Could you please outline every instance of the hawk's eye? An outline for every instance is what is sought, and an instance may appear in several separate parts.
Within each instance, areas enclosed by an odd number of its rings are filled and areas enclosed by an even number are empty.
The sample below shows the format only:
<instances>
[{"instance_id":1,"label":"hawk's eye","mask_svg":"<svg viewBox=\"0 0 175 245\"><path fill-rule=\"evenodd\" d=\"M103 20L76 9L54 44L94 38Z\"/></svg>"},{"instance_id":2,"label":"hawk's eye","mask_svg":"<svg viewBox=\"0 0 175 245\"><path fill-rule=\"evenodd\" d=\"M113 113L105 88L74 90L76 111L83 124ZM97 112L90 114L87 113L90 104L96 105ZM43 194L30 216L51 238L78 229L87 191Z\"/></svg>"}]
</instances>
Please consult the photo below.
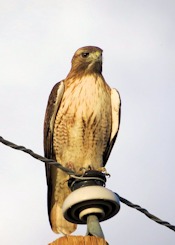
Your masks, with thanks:
<instances>
[{"instance_id":1,"label":"hawk's eye","mask_svg":"<svg viewBox=\"0 0 175 245\"><path fill-rule=\"evenodd\" d=\"M83 58L85 58L89 56L89 52L83 52L82 55Z\"/></svg>"}]
</instances>

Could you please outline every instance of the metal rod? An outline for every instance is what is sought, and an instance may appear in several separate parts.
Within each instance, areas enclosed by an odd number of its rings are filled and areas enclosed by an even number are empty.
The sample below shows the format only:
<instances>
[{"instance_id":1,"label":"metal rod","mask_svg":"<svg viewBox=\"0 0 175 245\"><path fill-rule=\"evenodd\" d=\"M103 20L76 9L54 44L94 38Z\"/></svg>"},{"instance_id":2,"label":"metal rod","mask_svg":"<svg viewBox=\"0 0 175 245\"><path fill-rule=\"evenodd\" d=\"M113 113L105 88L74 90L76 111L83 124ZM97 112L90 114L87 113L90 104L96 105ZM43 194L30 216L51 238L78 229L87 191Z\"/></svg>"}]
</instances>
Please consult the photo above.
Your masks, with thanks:
<instances>
[{"instance_id":1,"label":"metal rod","mask_svg":"<svg viewBox=\"0 0 175 245\"><path fill-rule=\"evenodd\" d=\"M97 216L95 215L88 215L87 218L87 235L90 235L98 237L104 238L104 235L101 227Z\"/></svg>"}]
</instances>

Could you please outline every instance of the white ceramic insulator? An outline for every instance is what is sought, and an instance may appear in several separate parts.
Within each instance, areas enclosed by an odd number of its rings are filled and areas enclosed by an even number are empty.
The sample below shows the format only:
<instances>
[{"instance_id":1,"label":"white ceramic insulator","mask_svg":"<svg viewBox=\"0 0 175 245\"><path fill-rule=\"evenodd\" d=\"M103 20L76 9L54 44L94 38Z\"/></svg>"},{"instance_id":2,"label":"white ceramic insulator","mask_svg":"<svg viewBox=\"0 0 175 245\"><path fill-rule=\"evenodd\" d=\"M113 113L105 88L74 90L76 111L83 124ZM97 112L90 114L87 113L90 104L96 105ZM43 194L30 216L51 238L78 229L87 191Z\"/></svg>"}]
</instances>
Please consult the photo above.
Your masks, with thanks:
<instances>
[{"instance_id":1,"label":"white ceramic insulator","mask_svg":"<svg viewBox=\"0 0 175 245\"><path fill-rule=\"evenodd\" d=\"M63 204L63 214L65 218L69 221L73 223L81 224L86 223L86 215L93 214L95 213L98 217L99 221L102 221L110 218L117 214L120 208L119 197L118 199L117 195L108 189L104 187L100 186L87 186L78 189L72 192L66 199Z\"/></svg>"},{"instance_id":2,"label":"white ceramic insulator","mask_svg":"<svg viewBox=\"0 0 175 245\"><path fill-rule=\"evenodd\" d=\"M92 214L99 214L104 217L105 215L105 214L103 210L104 209L98 208L89 208L82 210L79 215L79 218L82 220L86 219L84 217L89 215Z\"/></svg>"}]
</instances>

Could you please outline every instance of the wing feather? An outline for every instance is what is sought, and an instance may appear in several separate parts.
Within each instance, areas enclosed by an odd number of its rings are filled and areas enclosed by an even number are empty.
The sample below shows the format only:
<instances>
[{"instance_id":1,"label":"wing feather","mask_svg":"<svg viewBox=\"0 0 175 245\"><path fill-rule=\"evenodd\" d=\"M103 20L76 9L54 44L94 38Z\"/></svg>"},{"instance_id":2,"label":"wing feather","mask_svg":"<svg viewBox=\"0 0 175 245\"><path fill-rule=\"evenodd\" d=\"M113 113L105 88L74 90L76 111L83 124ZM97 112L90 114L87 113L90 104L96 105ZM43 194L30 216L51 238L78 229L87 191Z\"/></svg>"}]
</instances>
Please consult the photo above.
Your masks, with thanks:
<instances>
[{"instance_id":1,"label":"wing feather","mask_svg":"<svg viewBox=\"0 0 175 245\"><path fill-rule=\"evenodd\" d=\"M64 90L64 85L63 81L56 83L52 90L50 94L46 110L45 118L44 123L44 151L45 157L50 158L56 160L53 148L53 134L55 118L58 110L59 110L60 104L63 96ZM45 164L46 170L47 183L49 186L50 172L51 166L50 166L47 164Z\"/></svg>"},{"instance_id":2,"label":"wing feather","mask_svg":"<svg viewBox=\"0 0 175 245\"><path fill-rule=\"evenodd\" d=\"M121 101L119 92L115 89L111 89L111 99L112 119L112 123L111 136L106 150L104 154L103 161L103 165L105 165L108 159L114 144L117 136L120 124L120 120L121 106Z\"/></svg>"}]
</instances>

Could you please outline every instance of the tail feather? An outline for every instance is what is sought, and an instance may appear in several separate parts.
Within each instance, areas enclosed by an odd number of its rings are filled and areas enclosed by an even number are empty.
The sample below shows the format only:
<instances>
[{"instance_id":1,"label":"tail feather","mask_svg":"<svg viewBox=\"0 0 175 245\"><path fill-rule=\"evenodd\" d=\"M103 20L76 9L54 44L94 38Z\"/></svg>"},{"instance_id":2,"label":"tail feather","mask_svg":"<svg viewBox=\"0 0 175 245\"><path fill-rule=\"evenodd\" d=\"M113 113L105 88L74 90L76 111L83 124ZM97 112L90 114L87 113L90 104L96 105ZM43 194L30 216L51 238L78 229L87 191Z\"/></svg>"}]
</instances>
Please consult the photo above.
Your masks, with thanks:
<instances>
[{"instance_id":1,"label":"tail feather","mask_svg":"<svg viewBox=\"0 0 175 245\"><path fill-rule=\"evenodd\" d=\"M56 233L61 233L65 235L70 234L76 229L76 225L67 221L63 216L62 211L62 209L58 203L56 202L53 207L51 211L50 217L51 221L52 230Z\"/></svg>"},{"instance_id":2,"label":"tail feather","mask_svg":"<svg viewBox=\"0 0 175 245\"><path fill-rule=\"evenodd\" d=\"M76 230L77 225L69 222L63 217L62 208L64 201L71 191L70 190L67 183L67 177L69 177L65 173L54 166L50 166L52 167L50 177L48 184L48 212L50 224L52 228L52 230L56 233L61 233L65 235L70 234Z\"/></svg>"}]
</instances>

